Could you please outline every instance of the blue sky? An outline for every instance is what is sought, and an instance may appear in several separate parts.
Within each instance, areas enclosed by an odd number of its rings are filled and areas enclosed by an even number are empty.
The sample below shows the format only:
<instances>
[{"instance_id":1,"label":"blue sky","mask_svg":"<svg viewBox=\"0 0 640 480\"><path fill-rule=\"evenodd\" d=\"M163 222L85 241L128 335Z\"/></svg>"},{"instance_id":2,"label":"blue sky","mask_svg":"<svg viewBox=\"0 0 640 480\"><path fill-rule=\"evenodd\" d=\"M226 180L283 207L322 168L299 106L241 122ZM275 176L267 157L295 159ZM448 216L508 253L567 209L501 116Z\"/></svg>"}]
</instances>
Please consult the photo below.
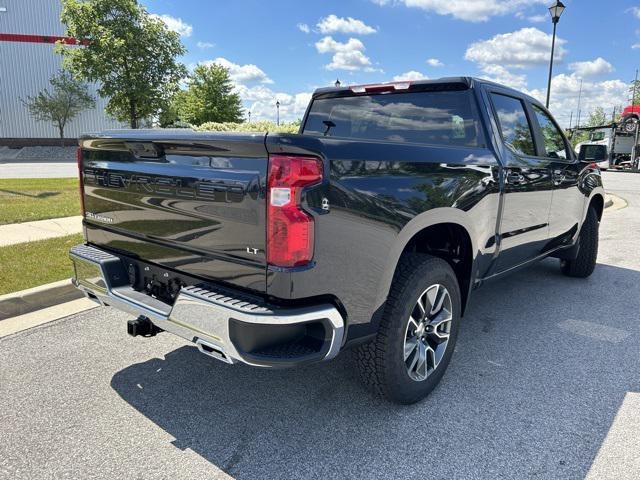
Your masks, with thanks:
<instances>
[{"instance_id":1,"label":"blue sky","mask_svg":"<svg viewBox=\"0 0 640 480\"><path fill-rule=\"evenodd\" d=\"M313 88L331 84L338 78L345 84L376 82L404 78L474 75L500 81L542 98L545 94L552 25L547 9L552 0L327 0L316 2L285 0L218 0L207 2L200 0L144 0L150 13L162 16L170 27L180 32L188 53L183 60L187 65L215 61L227 66L253 119L274 119L276 99L280 100L283 119L301 118ZM564 0L567 8L558 26L559 47L555 66L551 109L563 124L568 125L571 111L576 111L580 79L583 84L582 118L599 105L609 111L628 102L627 84L640 66L640 2L624 0Z\"/></svg>"}]
</instances>

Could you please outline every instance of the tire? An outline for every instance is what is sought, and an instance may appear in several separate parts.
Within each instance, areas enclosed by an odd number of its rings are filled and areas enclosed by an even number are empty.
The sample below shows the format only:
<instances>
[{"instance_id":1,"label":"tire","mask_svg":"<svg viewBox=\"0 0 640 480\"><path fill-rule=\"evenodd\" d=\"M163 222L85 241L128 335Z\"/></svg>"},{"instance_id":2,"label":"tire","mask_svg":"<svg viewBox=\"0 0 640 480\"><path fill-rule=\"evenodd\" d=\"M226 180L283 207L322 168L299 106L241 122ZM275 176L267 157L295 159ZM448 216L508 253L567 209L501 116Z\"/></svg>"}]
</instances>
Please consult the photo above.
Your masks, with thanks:
<instances>
[{"instance_id":1,"label":"tire","mask_svg":"<svg viewBox=\"0 0 640 480\"><path fill-rule=\"evenodd\" d=\"M461 311L461 293L456 276L450 265L442 259L423 254L407 254L402 257L393 281L376 338L371 342L359 347L354 354L362 380L377 393L396 403L409 404L414 403L426 397L440 381L451 359L457 338ZM414 317L418 318L427 309L422 322L411 321ZM413 349L406 358L405 351Z\"/></svg>"},{"instance_id":2,"label":"tire","mask_svg":"<svg viewBox=\"0 0 640 480\"><path fill-rule=\"evenodd\" d=\"M579 245L578 256L573 260L561 260L561 270L564 275L577 278L587 278L593 273L596 264L598 249L599 223L597 214L594 208L590 208L580 233L578 241Z\"/></svg>"},{"instance_id":3,"label":"tire","mask_svg":"<svg viewBox=\"0 0 640 480\"><path fill-rule=\"evenodd\" d=\"M635 117L628 117L623 119L623 128L625 132L630 133L635 133L636 129L636 124L638 123L638 119Z\"/></svg>"}]
</instances>

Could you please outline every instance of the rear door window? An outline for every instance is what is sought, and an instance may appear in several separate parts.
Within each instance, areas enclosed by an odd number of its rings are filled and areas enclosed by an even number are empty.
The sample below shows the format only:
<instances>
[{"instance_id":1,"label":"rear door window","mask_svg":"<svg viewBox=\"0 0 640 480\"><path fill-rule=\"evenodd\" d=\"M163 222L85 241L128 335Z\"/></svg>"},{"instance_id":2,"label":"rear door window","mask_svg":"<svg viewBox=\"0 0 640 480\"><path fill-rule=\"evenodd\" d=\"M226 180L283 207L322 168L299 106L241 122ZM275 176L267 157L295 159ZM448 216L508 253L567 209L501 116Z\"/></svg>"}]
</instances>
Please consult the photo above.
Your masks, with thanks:
<instances>
[{"instance_id":1,"label":"rear door window","mask_svg":"<svg viewBox=\"0 0 640 480\"><path fill-rule=\"evenodd\" d=\"M344 97L317 98L313 101L303 131L307 135L361 139L406 143L416 143L474 147L485 146L480 133L480 123L471 90L460 91L431 91L378 94Z\"/></svg>"},{"instance_id":2,"label":"rear door window","mask_svg":"<svg viewBox=\"0 0 640 480\"><path fill-rule=\"evenodd\" d=\"M496 112L502 136L506 145L517 154L528 156L536 156L536 153L531 126L528 120L523 102L516 98L500 94L492 93L491 96Z\"/></svg>"},{"instance_id":3,"label":"rear door window","mask_svg":"<svg viewBox=\"0 0 640 480\"><path fill-rule=\"evenodd\" d=\"M537 106L533 104L533 109L541 131L544 140L545 156L551 158L568 159L568 149L562 134L556 125L547 113Z\"/></svg>"}]
</instances>

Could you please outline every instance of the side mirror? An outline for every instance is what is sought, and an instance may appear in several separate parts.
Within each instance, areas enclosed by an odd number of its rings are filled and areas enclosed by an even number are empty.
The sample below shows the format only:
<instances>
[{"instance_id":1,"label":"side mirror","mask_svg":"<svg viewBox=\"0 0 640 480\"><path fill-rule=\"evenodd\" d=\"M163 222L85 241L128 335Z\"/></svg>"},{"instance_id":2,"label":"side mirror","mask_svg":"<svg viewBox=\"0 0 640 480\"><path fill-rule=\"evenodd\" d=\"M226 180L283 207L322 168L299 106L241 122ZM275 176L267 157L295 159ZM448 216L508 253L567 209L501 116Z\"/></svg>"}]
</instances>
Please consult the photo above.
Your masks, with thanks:
<instances>
[{"instance_id":1,"label":"side mirror","mask_svg":"<svg viewBox=\"0 0 640 480\"><path fill-rule=\"evenodd\" d=\"M596 163L603 162L608 160L608 153L606 145L581 145L578 157L579 161L589 163L595 162Z\"/></svg>"}]
</instances>

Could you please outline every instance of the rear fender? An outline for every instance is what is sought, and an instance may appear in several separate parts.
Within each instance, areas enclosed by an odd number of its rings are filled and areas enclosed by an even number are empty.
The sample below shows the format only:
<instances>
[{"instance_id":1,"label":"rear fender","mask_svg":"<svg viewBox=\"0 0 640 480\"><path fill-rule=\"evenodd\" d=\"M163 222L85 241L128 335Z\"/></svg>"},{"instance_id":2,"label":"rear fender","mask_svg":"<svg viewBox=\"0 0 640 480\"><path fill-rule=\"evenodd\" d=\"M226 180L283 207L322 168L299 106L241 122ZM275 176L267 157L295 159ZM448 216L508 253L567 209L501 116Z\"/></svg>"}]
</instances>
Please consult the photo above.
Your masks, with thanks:
<instances>
[{"instance_id":1,"label":"rear fender","mask_svg":"<svg viewBox=\"0 0 640 480\"><path fill-rule=\"evenodd\" d=\"M434 225L447 223L452 224L456 224L464 228L471 238L473 261L470 285L460 285L461 289L469 288L473 284L476 273L476 268L475 264L478 253L477 236L474 228L468 213L458 209L449 207L444 207L430 210L419 215L412 219L399 233L390 251L382 277L378 287L375 307L378 308L386 301L398 262L406 247L414 236L424 229Z\"/></svg>"}]
</instances>

